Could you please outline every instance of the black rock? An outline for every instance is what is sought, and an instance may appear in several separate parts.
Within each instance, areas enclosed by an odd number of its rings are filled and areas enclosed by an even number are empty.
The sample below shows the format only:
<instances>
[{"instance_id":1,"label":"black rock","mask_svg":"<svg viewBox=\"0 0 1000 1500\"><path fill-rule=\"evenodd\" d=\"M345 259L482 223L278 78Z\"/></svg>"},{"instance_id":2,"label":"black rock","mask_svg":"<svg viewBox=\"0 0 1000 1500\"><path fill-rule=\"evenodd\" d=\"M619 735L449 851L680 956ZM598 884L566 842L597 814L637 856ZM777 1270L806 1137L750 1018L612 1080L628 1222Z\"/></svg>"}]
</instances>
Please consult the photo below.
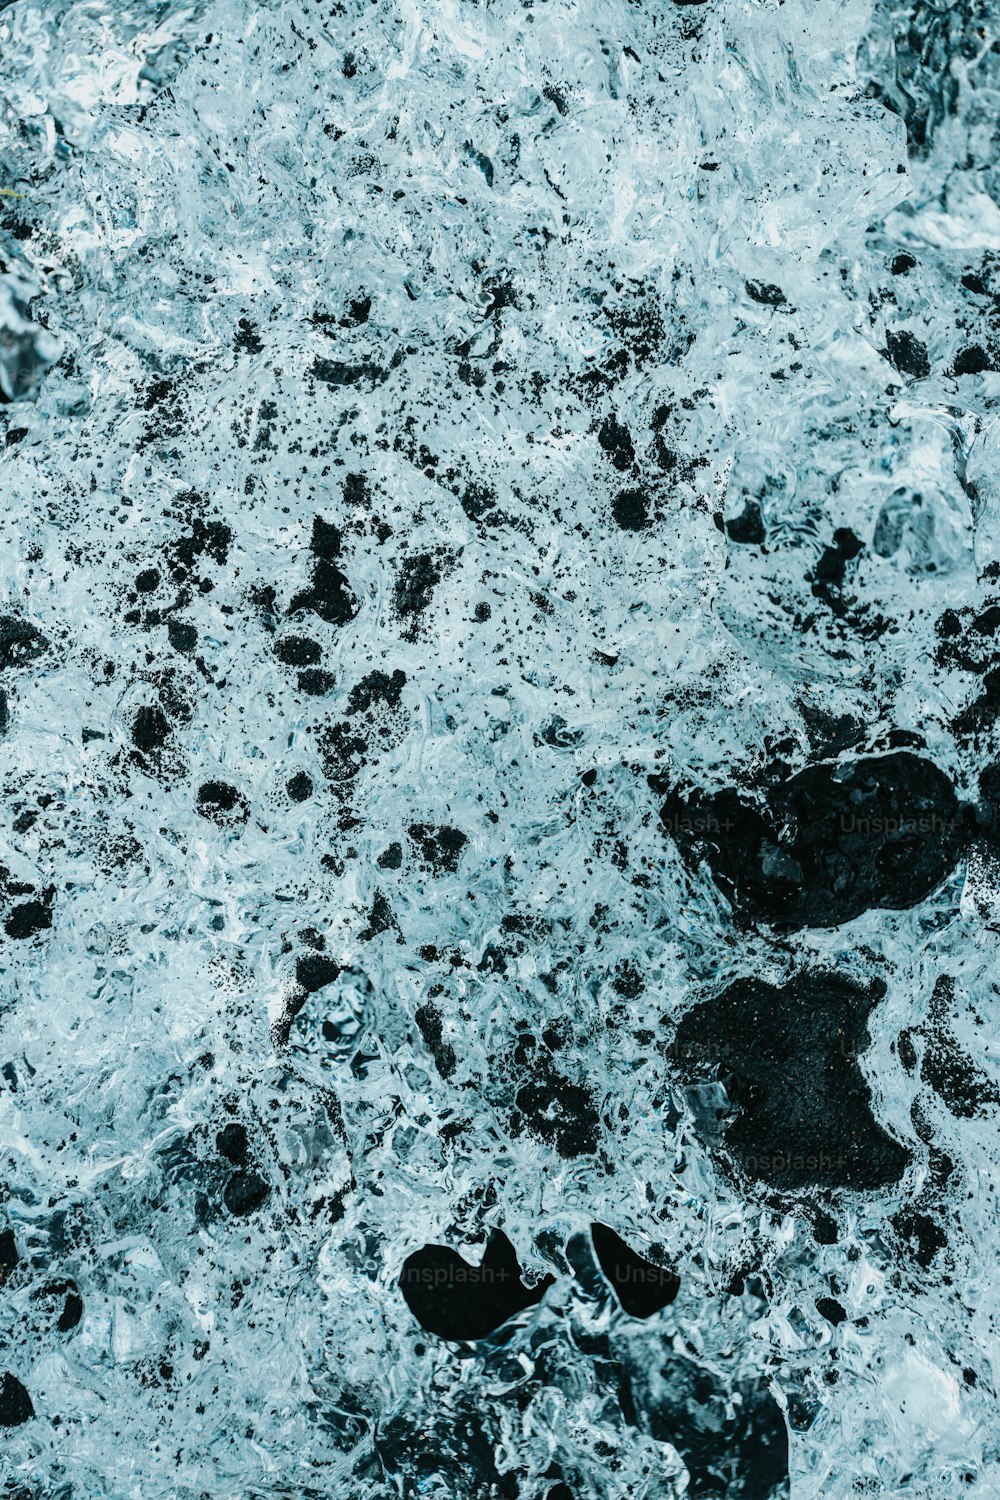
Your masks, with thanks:
<instances>
[{"instance_id":1,"label":"black rock","mask_svg":"<svg viewBox=\"0 0 1000 1500\"><path fill-rule=\"evenodd\" d=\"M416 823L407 830L408 836L418 849L422 858L433 867L436 873L455 873L463 850L468 842L467 836L459 829L445 825L437 826Z\"/></svg>"},{"instance_id":2,"label":"black rock","mask_svg":"<svg viewBox=\"0 0 1000 1500\"><path fill-rule=\"evenodd\" d=\"M162 746L170 732L170 724L162 711L157 705L144 705L138 709L132 724L132 741L138 750L149 753L156 750Z\"/></svg>"},{"instance_id":3,"label":"black rock","mask_svg":"<svg viewBox=\"0 0 1000 1500\"><path fill-rule=\"evenodd\" d=\"M48 642L38 629L25 620L14 616L0 616L0 668L7 669L24 666L41 656L48 648Z\"/></svg>"},{"instance_id":4,"label":"black rock","mask_svg":"<svg viewBox=\"0 0 1000 1500\"><path fill-rule=\"evenodd\" d=\"M327 955L320 953L311 953L299 956L296 962L296 979L299 986L308 994L315 993L336 980L341 972L340 966Z\"/></svg>"},{"instance_id":5,"label":"black rock","mask_svg":"<svg viewBox=\"0 0 1000 1500\"><path fill-rule=\"evenodd\" d=\"M248 1142L246 1127L238 1122L229 1122L216 1134L216 1144L219 1154L237 1166L243 1166L247 1160Z\"/></svg>"},{"instance_id":6,"label":"black rock","mask_svg":"<svg viewBox=\"0 0 1000 1500\"><path fill-rule=\"evenodd\" d=\"M661 808L661 821L691 865L703 858L739 918L763 919L786 928L837 926L872 908L905 909L923 900L949 875L962 852L966 832L953 789L946 776L928 760L904 750L882 756L818 764L807 768L770 789L765 804L759 808L735 789L686 797L673 794Z\"/></svg>"},{"instance_id":7,"label":"black rock","mask_svg":"<svg viewBox=\"0 0 1000 1500\"><path fill-rule=\"evenodd\" d=\"M0 1379L0 1427L12 1427L21 1425L32 1419L35 1414L31 1399L26 1389L20 1381L10 1373L4 1373Z\"/></svg>"},{"instance_id":8,"label":"black rock","mask_svg":"<svg viewBox=\"0 0 1000 1500\"><path fill-rule=\"evenodd\" d=\"M441 570L431 553L421 553L402 559L394 588L394 603L397 613L403 617L414 616L423 612L431 601L434 589L441 579Z\"/></svg>"},{"instance_id":9,"label":"black rock","mask_svg":"<svg viewBox=\"0 0 1000 1500\"><path fill-rule=\"evenodd\" d=\"M266 1202L270 1194L270 1188L266 1181L253 1171L238 1171L229 1179L224 1191L224 1203L231 1214L235 1216L246 1216L256 1211Z\"/></svg>"},{"instance_id":10,"label":"black rock","mask_svg":"<svg viewBox=\"0 0 1000 1500\"><path fill-rule=\"evenodd\" d=\"M189 654L195 649L198 639L198 633L196 627L189 623L171 619L168 623L167 630L169 642L174 649L183 654Z\"/></svg>"},{"instance_id":11,"label":"black rock","mask_svg":"<svg viewBox=\"0 0 1000 1500\"><path fill-rule=\"evenodd\" d=\"M624 471L632 467L635 461L635 452L632 437L627 427L619 422L615 414L610 414L603 422L598 433L599 444L616 469Z\"/></svg>"},{"instance_id":12,"label":"black rock","mask_svg":"<svg viewBox=\"0 0 1000 1500\"><path fill-rule=\"evenodd\" d=\"M745 283L746 292L753 300L764 305L775 306L785 305L787 299L781 288L776 285L751 280Z\"/></svg>"},{"instance_id":13,"label":"black rock","mask_svg":"<svg viewBox=\"0 0 1000 1500\"><path fill-rule=\"evenodd\" d=\"M911 333L905 330L898 332L886 331L886 350L889 360L900 373L915 378L925 378L930 372L930 365L925 345Z\"/></svg>"},{"instance_id":14,"label":"black rock","mask_svg":"<svg viewBox=\"0 0 1000 1500\"><path fill-rule=\"evenodd\" d=\"M540 1302L554 1278L548 1275L531 1287L524 1285L514 1246L502 1231L492 1232L480 1266L472 1266L449 1247L431 1244L410 1255L403 1264L399 1283L405 1301L421 1326L428 1332L451 1341L481 1340L520 1312Z\"/></svg>"},{"instance_id":15,"label":"black rock","mask_svg":"<svg viewBox=\"0 0 1000 1500\"><path fill-rule=\"evenodd\" d=\"M321 655L321 648L318 642L300 635L291 635L279 639L274 646L274 652L278 659L286 665L300 667L310 666L319 662Z\"/></svg>"},{"instance_id":16,"label":"black rock","mask_svg":"<svg viewBox=\"0 0 1000 1500\"><path fill-rule=\"evenodd\" d=\"M51 895L47 898L28 900L17 905L10 911L4 923L4 929L8 937L14 940L26 940L52 927Z\"/></svg>"},{"instance_id":17,"label":"black rock","mask_svg":"<svg viewBox=\"0 0 1000 1500\"><path fill-rule=\"evenodd\" d=\"M598 1261L624 1311L633 1317L648 1318L674 1301L680 1288L680 1279L675 1273L648 1261L636 1253L615 1231L599 1222L591 1225L591 1238Z\"/></svg>"},{"instance_id":18,"label":"black rock","mask_svg":"<svg viewBox=\"0 0 1000 1500\"><path fill-rule=\"evenodd\" d=\"M299 691L309 696L320 697L327 696L337 684L333 673L323 668L313 667L298 672L297 685Z\"/></svg>"},{"instance_id":19,"label":"black rock","mask_svg":"<svg viewBox=\"0 0 1000 1500\"><path fill-rule=\"evenodd\" d=\"M641 531L649 525L648 499L644 490L636 487L622 490L616 496L612 504L612 514L615 521L622 529L630 531Z\"/></svg>"},{"instance_id":20,"label":"black rock","mask_svg":"<svg viewBox=\"0 0 1000 1500\"><path fill-rule=\"evenodd\" d=\"M245 823L249 814L249 808L245 797L231 784L214 780L210 780L202 784L197 793L196 811L203 817L221 826L231 826Z\"/></svg>"},{"instance_id":21,"label":"black rock","mask_svg":"<svg viewBox=\"0 0 1000 1500\"><path fill-rule=\"evenodd\" d=\"M885 992L881 981L866 988L841 975L821 971L803 973L781 988L751 978L738 980L715 998L697 1006L682 1018L669 1054L686 1082L721 1081L736 1113L724 1133L724 1149L748 1176L791 1192L813 1186L874 1190L900 1180L910 1158L905 1148L887 1134L872 1115L869 1091L858 1058L870 1043L866 1017Z\"/></svg>"},{"instance_id":22,"label":"black rock","mask_svg":"<svg viewBox=\"0 0 1000 1500\"><path fill-rule=\"evenodd\" d=\"M973 375L989 371L992 367L992 363L987 353L978 345L971 345L962 350L956 355L953 365L953 372L956 376Z\"/></svg>"}]
</instances>

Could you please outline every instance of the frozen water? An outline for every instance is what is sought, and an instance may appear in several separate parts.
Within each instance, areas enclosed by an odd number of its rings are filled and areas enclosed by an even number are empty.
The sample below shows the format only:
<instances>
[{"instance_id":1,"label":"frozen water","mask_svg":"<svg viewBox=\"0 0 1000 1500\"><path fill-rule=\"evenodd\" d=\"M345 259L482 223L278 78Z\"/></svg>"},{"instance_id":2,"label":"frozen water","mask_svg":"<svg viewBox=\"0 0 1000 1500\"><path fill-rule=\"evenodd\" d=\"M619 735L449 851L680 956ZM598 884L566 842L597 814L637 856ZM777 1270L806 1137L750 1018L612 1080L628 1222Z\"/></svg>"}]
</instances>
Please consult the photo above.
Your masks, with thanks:
<instances>
[{"instance_id":1,"label":"frozen water","mask_svg":"<svg viewBox=\"0 0 1000 1500\"><path fill-rule=\"evenodd\" d=\"M707 0L703 3L543 0L265 1L16 0L0 5L0 764L5 820L0 872L0 1477L11 1500L267 1500L305 1496L675 1500L675 1496L994 1497L1000 1489L995 1387L998 1057L1000 593L1000 15L991 0ZM747 1138L762 1117L793 1156L801 1128L822 1155L824 1102L840 1139L850 1109L890 1170L755 1169ZM591 1224L617 1235L644 1295L617 1296L593 1251ZM500 1327L413 1316L439 1285L462 1314L484 1287ZM727 1045L718 1023L747 992L767 1014ZM777 1023L806 1009L820 997L800 1046ZM812 881L787 923L773 897ZM717 815L727 796L744 811L735 839Z\"/></svg>"}]
</instances>

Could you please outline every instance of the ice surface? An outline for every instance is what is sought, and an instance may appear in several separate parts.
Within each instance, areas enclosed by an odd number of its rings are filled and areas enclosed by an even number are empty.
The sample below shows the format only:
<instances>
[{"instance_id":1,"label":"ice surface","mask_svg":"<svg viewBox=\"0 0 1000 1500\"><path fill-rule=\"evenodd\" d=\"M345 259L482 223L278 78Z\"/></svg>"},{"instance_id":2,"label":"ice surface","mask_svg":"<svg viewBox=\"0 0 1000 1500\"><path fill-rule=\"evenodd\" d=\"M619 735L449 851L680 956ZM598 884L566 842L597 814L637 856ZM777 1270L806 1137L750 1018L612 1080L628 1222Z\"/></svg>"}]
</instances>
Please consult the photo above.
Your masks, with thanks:
<instances>
[{"instance_id":1,"label":"ice surface","mask_svg":"<svg viewBox=\"0 0 1000 1500\"><path fill-rule=\"evenodd\" d=\"M20 0L0 5L0 674L0 929L0 1476L9 1500L252 1500L416 1496L456 1500L674 1500L675 1496L994 1497L1000 1489L996 1411L1000 609L1000 17L995 4L800 0L266 2ZM747 1133L762 1114L823 1144L823 1110L839 1088L891 1170L812 1182L747 1167ZM464 1344L420 1326L399 1282L406 1264L485 1284L500 1235L514 1321ZM784 926L767 904L732 910L738 878L795 882L817 786L827 811L811 869L831 890ZM600 1271L595 1223L677 1295L638 1319ZM661 817L667 795L704 814L730 793L771 829L751 848ZM716 1022L747 981L769 1018L727 1047ZM798 1048L774 1027L826 994ZM881 789L862 805L871 847L843 788L861 773ZM843 1034L829 1030L850 994L863 997Z\"/></svg>"}]
</instances>

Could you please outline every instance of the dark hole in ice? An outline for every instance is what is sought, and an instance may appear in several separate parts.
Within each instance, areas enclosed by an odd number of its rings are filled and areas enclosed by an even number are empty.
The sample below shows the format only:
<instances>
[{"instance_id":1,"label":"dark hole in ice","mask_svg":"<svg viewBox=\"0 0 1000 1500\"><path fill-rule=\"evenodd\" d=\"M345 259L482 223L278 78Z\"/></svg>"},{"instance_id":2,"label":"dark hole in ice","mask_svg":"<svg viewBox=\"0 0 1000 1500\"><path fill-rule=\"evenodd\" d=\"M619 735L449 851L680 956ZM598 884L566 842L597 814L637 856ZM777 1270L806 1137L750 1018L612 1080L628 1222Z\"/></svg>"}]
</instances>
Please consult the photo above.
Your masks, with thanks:
<instances>
[{"instance_id":1,"label":"dark hole in ice","mask_svg":"<svg viewBox=\"0 0 1000 1500\"><path fill-rule=\"evenodd\" d=\"M517 1091L515 1098L516 1108L512 1118L512 1128L516 1134L525 1129L552 1146L566 1159L596 1153L600 1140L600 1123L592 1095L587 1089L540 1063L542 1074L537 1080L523 1084Z\"/></svg>"},{"instance_id":2,"label":"dark hole in ice","mask_svg":"<svg viewBox=\"0 0 1000 1500\"><path fill-rule=\"evenodd\" d=\"M787 1191L816 1186L872 1190L900 1180L910 1158L906 1149L886 1133L872 1113L869 1089L858 1060L869 1043L867 1016L885 992L880 981L866 988L843 975L820 971L801 973L782 988L751 978L738 980L716 997L695 1007L682 1018L670 1051L680 1075L691 1082L714 1077L722 1080L738 1112L725 1131L724 1148L747 1175Z\"/></svg>"},{"instance_id":3,"label":"dark hole in ice","mask_svg":"<svg viewBox=\"0 0 1000 1500\"><path fill-rule=\"evenodd\" d=\"M144 705L138 709L132 724L132 740L137 749L144 752L152 752L162 746L170 732L170 725L162 710L155 705Z\"/></svg>"},{"instance_id":4,"label":"dark hole in ice","mask_svg":"<svg viewBox=\"0 0 1000 1500\"><path fill-rule=\"evenodd\" d=\"M847 1312L839 1301L831 1297L824 1296L817 1299L815 1305L817 1310L824 1319L835 1327L847 1320Z\"/></svg>"},{"instance_id":5,"label":"dark hole in ice","mask_svg":"<svg viewBox=\"0 0 1000 1500\"><path fill-rule=\"evenodd\" d=\"M631 1316L644 1319L650 1317L674 1301L680 1288L680 1279L674 1272L653 1263L638 1255L615 1231L600 1223L592 1223L591 1238L598 1261L624 1311Z\"/></svg>"},{"instance_id":6,"label":"dark hole in ice","mask_svg":"<svg viewBox=\"0 0 1000 1500\"><path fill-rule=\"evenodd\" d=\"M223 1196L225 1205L233 1216L246 1216L254 1212L266 1202L270 1194L270 1188L266 1181L255 1172L246 1170L235 1172L226 1185Z\"/></svg>"},{"instance_id":7,"label":"dark hole in ice","mask_svg":"<svg viewBox=\"0 0 1000 1500\"><path fill-rule=\"evenodd\" d=\"M83 1311L83 1302L77 1286L73 1281L66 1279L46 1283L36 1295L41 1301L57 1305L59 1309L55 1319L56 1330L60 1332L69 1332L80 1323Z\"/></svg>"},{"instance_id":8,"label":"dark hole in ice","mask_svg":"<svg viewBox=\"0 0 1000 1500\"><path fill-rule=\"evenodd\" d=\"M729 539L739 545L761 545L765 540L765 532L760 505L756 500L748 498L743 511L740 515L725 522L725 533Z\"/></svg>"},{"instance_id":9,"label":"dark hole in ice","mask_svg":"<svg viewBox=\"0 0 1000 1500\"><path fill-rule=\"evenodd\" d=\"M197 811L203 817L220 825L237 824L245 822L248 816L249 810L246 798L231 784L216 780L209 780L201 785L197 794Z\"/></svg>"},{"instance_id":10,"label":"dark hole in ice","mask_svg":"<svg viewBox=\"0 0 1000 1500\"><path fill-rule=\"evenodd\" d=\"M13 1232L9 1228L0 1232L0 1286L4 1282L19 1263L19 1257Z\"/></svg>"},{"instance_id":11,"label":"dark hole in ice","mask_svg":"<svg viewBox=\"0 0 1000 1500\"><path fill-rule=\"evenodd\" d=\"M716 1375L683 1355L673 1354L658 1372L658 1388L643 1395L644 1372L638 1371L632 1385L644 1415L644 1426L656 1440L674 1445L689 1472L690 1484L684 1495L699 1500L786 1500L790 1492L788 1433L784 1415L765 1381L741 1382L733 1393Z\"/></svg>"},{"instance_id":12,"label":"dark hole in ice","mask_svg":"<svg viewBox=\"0 0 1000 1500\"><path fill-rule=\"evenodd\" d=\"M0 1379L0 1427L12 1427L21 1425L34 1418L34 1408L27 1390L17 1378L9 1373L4 1373Z\"/></svg>"},{"instance_id":13,"label":"dark hole in ice","mask_svg":"<svg viewBox=\"0 0 1000 1500\"><path fill-rule=\"evenodd\" d=\"M248 1141L246 1128L240 1123L231 1121L218 1131L216 1137L216 1145L219 1153L234 1165L241 1166L247 1161Z\"/></svg>"},{"instance_id":14,"label":"dark hole in ice","mask_svg":"<svg viewBox=\"0 0 1000 1500\"><path fill-rule=\"evenodd\" d=\"M683 855L694 867L703 858L738 916L764 920L791 928L836 926L874 908L905 909L923 900L947 878L962 853L966 829L949 779L929 761L905 750L882 756L810 766L770 789L762 809L731 787L714 794L673 795L662 805L661 820Z\"/></svg>"},{"instance_id":15,"label":"dark hole in ice","mask_svg":"<svg viewBox=\"0 0 1000 1500\"><path fill-rule=\"evenodd\" d=\"M406 682L406 676L401 670L395 669L391 676L379 670L373 671L360 680L349 692L347 714L370 711L375 705L383 703L390 707L398 705L402 689Z\"/></svg>"},{"instance_id":16,"label":"dark hole in ice","mask_svg":"<svg viewBox=\"0 0 1000 1500\"><path fill-rule=\"evenodd\" d=\"M409 1309L425 1331L451 1341L482 1340L517 1314L540 1302L555 1278L546 1276L533 1286L525 1286L514 1246L501 1230L492 1231L479 1267L470 1265L450 1247L430 1244L408 1256L401 1270L399 1285Z\"/></svg>"}]
</instances>

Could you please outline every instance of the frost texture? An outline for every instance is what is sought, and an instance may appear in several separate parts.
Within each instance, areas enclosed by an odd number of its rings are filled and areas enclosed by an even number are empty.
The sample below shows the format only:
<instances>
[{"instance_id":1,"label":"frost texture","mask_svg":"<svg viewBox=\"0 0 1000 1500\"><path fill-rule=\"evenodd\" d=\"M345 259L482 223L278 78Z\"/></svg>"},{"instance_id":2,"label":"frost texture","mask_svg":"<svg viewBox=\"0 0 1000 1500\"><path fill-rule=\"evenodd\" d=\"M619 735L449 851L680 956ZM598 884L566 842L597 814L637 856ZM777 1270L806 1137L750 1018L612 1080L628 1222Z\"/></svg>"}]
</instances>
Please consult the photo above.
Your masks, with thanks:
<instances>
[{"instance_id":1,"label":"frost texture","mask_svg":"<svg viewBox=\"0 0 1000 1500\"><path fill-rule=\"evenodd\" d=\"M2 870L0 1467L14 1500L405 1496L669 1500L681 1494L779 1496L785 1425L794 1497L994 1496L1000 1487L995 1411L997 1082L996 632L1000 619L1000 173L996 7L835 1L545 4L103 3L0 4L0 398L4 404L0 753L6 824ZM919 903L785 935L737 922L707 863L686 859L660 818L665 788L753 796L818 761L916 747L952 781L971 835L942 883ZM877 1000L861 1054L840 1069L905 1168L886 1187L778 1194L725 1150L726 1122L741 1100L720 1056L692 1084L670 1049L682 1017L747 976L779 989L805 970L836 971ZM479 1262L491 1230L507 1234L529 1282L555 1277L544 1298L493 1338L459 1349L420 1329L399 1290L403 1262L430 1243ZM586 1247L592 1221L681 1278L677 1299L642 1322L618 1307Z\"/></svg>"}]
</instances>

